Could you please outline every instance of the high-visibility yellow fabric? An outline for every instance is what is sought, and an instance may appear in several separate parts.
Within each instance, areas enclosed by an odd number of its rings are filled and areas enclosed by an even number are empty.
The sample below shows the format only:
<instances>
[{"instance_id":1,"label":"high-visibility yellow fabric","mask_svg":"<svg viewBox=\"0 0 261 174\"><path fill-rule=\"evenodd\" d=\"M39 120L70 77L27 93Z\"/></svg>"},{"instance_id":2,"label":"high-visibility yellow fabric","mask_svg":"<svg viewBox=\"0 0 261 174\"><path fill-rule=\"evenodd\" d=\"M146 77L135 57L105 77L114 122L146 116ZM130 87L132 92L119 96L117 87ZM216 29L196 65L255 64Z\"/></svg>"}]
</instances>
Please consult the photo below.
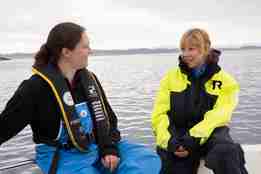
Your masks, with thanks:
<instances>
[{"instance_id":1,"label":"high-visibility yellow fabric","mask_svg":"<svg viewBox=\"0 0 261 174\"><path fill-rule=\"evenodd\" d=\"M221 70L212 76L204 85L206 92L212 95L216 95L217 99L215 104L212 110L207 111L204 116L204 119L192 127L189 131L190 136L201 138L200 144L205 143L215 128L226 125L228 124L231 118L232 113L238 102L238 98L239 86L232 76L227 73L221 69ZM169 124L169 119L167 113L170 109L170 92L182 92L187 88L187 84L191 83L188 79L187 75L181 72L181 70L179 67L171 70L167 73L161 81L159 90L156 97L152 114L152 128L154 133L156 137L156 144L162 148L166 149L168 145L168 142L171 136L168 130ZM218 81L222 82L222 88L213 88L213 81Z\"/></svg>"}]
</instances>

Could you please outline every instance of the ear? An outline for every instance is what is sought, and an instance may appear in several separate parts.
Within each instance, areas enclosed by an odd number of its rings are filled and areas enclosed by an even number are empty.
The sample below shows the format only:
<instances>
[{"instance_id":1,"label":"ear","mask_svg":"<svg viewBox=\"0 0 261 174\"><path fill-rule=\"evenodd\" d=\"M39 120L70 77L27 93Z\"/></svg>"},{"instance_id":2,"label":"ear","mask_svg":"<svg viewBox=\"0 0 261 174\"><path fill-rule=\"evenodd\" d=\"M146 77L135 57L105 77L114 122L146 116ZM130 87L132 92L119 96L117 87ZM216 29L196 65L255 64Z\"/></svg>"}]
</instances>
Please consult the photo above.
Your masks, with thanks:
<instances>
[{"instance_id":1,"label":"ear","mask_svg":"<svg viewBox=\"0 0 261 174\"><path fill-rule=\"evenodd\" d=\"M71 50L70 50L67 48L62 48L62 51L61 52L64 57L71 57Z\"/></svg>"}]
</instances>

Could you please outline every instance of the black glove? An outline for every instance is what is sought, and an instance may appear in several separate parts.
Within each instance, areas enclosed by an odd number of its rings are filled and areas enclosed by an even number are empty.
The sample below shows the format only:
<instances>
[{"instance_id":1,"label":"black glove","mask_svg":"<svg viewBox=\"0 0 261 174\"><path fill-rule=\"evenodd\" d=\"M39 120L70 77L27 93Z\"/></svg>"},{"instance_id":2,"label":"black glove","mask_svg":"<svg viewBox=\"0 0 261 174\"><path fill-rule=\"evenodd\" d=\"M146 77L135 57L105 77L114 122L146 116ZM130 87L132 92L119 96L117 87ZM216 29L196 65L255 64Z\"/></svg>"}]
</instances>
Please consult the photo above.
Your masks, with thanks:
<instances>
[{"instance_id":1,"label":"black glove","mask_svg":"<svg viewBox=\"0 0 261 174\"><path fill-rule=\"evenodd\" d=\"M176 152L176 151L181 144L180 143L175 137L171 137L169 141L168 142L168 147L167 148L169 152L174 152L172 153Z\"/></svg>"},{"instance_id":2,"label":"black glove","mask_svg":"<svg viewBox=\"0 0 261 174\"><path fill-rule=\"evenodd\" d=\"M200 138L197 138L190 136L188 133L178 139L179 143L191 153L192 153L198 150L200 146Z\"/></svg>"},{"instance_id":3,"label":"black glove","mask_svg":"<svg viewBox=\"0 0 261 174\"><path fill-rule=\"evenodd\" d=\"M119 142L121 139L121 135L118 129L115 129L111 131L110 134L112 141L115 143Z\"/></svg>"}]
</instances>

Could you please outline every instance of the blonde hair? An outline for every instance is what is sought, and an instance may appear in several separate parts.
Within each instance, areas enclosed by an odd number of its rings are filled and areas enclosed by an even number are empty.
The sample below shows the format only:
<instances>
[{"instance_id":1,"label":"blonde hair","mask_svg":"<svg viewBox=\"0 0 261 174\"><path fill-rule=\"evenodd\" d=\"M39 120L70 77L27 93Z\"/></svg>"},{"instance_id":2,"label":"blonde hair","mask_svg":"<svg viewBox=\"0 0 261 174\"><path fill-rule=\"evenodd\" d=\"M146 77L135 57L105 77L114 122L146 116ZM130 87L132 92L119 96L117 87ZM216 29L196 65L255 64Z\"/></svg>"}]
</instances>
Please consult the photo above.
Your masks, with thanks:
<instances>
[{"instance_id":1,"label":"blonde hair","mask_svg":"<svg viewBox=\"0 0 261 174\"><path fill-rule=\"evenodd\" d=\"M209 53L210 48L211 44L210 39L208 34L205 30L197 28L193 28L184 33L180 41L180 49L183 50L184 48L191 47L191 46L200 49L200 52L205 56L207 56Z\"/></svg>"}]
</instances>

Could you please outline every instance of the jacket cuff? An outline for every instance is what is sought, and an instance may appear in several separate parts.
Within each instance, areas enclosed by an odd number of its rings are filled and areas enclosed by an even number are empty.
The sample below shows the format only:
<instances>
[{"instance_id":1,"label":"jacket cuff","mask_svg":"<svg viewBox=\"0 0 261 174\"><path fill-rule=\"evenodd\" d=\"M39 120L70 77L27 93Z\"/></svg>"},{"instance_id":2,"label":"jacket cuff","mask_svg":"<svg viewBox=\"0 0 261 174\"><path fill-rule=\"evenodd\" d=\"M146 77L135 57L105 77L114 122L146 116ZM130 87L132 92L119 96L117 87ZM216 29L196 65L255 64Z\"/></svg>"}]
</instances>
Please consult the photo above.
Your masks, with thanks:
<instances>
[{"instance_id":1,"label":"jacket cuff","mask_svg":"<svg viewBox=\"0 0 261 174\"><path fill-rule=\"evenodd\" d=\"M187 134L186 134L179 139L180 140L180 144L182 145L191 152L195 151L196 150L200 147L200 138L196 138L191 136Z\"/></svg>"},{"instance_id":2,"label":"jacket cuff","mask_svg":"<svg viewBox=\"0 0 261 174\"><path fill-rule=\"evenodd\" d=\"M176 138L172 137L171 137L168 142L168 145L167 150L170 152L174 152L172 153L176 152L177 148L181 145L180 144L177 140Z\"/></svg>"},{"instance_id":3,"label":"jacket cuff","mask_svg":"<svg viewBox=\"0 0 261 174\"><path fill-rule=\"evenodd\" d=\"M120 141L121 139L121 135L119 130L117 129L113 129L115 130L112 130L110 134L112 142L116 143Z\"/></svg>"}]
</instances>

